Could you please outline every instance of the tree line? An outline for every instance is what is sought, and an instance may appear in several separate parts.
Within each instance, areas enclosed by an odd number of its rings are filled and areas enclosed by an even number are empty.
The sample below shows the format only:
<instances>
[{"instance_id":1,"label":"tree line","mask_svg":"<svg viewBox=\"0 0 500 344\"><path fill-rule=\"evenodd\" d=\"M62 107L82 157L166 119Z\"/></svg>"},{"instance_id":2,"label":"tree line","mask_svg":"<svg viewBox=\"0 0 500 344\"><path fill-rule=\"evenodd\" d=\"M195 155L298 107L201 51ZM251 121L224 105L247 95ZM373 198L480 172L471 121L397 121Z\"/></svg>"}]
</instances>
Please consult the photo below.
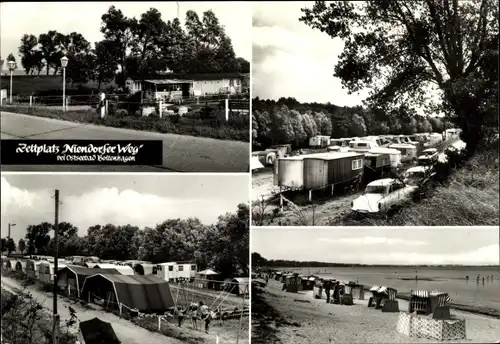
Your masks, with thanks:
<instances>
[{"instance_id":1,"label":"tree line","mask_svg":"<svg viewBox=\"0 0 500 344\"><path fill-rule=\"evenodd\" d=\"M340 107L330 103L325 104L317 103L301 103L294 98L281 98L277 101L267 99L263 100L257 97L252 100L252 132L254 149L264 149L275 144L291 144L295 148L307 147L309 138L315 135L327 135L333 138L354 137L359 137L371 135L400 134L410 135L415 133L432 132L440 133L446 129L453 127L452 123L444 118L436 117L428 117L415 114L409 107L403 106L393 112L386 112L379 109L370 109L362 106L350 107Z\"/></svg>"},{"instance_id":2,"label":"tree line","mask_svg":"<svg viewBox=\"0 0 500 344\"><path fill-rule=\"evenodd\" d=\"M78 228L67 222L61 222L58 226L58 257L81 256L95 256L107 260L142 260L157 263L172 261L196 261L199 268L203 269L209 267L214 268L224 276L247 275L249 260L249 207L245 204L239 204L235 213L229 213L219 216L218 221L213 225L204 225L198 218L180 219L170 219L158 224L153 228L140 229L136 226L128 225L119 226L111 224L101 225L95 225L88 228L87 235L83 236L78 236ZM54 224L46 222L35 225L29 225L26 229L25 239L20 239L17 247L19 251L27 255L55 255L55 240L49 235L54 229ZM10 254L16 250L15 244L12 238L2 238L2 252L6 251Z\"/></svg>"},{"instance_id":3,"label":"tree line","mask_svg":"<svg viewBox=\"0 0 500 344\"><path fill-rule=\"evenodd\" d=\"M472 155L498 133L498 102L499 2L494 0L462 1L457 0L443 1L371 1L365 2L337 1L333 2L317 1L309 8L304 8L298 21L333 38L341 38L345 44L336 64L332 69L349 93L371 88L371 93L366 102L369 107L383 110L388 113L402 107L426 107L428 111L445 113L455 126L462 129L462 139L467 145L467 155ZM439 100L433 101L429 95L436 95Z\"/></svg>"},{"instance_id":4,"label":"tree line","mask_svg":"<svg viewBox=\"0 0 500 344\"><path fill-rule=\"evenodd\" d=\"M101 32L105 38L93 45L82 34L75 32L65 34L52 30L38 35L31 33L23 35L19 48L20 62L27 75L38 75L42 73L57 75L61 74L61 58L66 55L69 60L66 73L68 80L75 83L83 83L93 80L100 84L114 81L124 88L127 77L143 78L167 71L184 74L237 72L249 73L250 67L249 62L235 54L231 40L213 11L209 10L204 12L201 18L195 11L187 10L184 28L178 18L165 21L157 9L151 8L138 18L125 16L120 9L112 6L102 15ZM8 61L15 61L15 57L11 54L7 57Z\"/></svg>"}]
</instances>

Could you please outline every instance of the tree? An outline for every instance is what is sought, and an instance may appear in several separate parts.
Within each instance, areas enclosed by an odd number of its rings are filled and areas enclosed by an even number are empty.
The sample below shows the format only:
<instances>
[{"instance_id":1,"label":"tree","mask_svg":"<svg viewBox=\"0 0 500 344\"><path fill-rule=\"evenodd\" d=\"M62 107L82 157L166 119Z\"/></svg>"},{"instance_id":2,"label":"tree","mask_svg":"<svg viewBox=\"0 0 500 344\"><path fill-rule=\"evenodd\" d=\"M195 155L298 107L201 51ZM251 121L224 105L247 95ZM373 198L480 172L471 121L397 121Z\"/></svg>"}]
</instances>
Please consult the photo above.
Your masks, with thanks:
<instances>
[{"instance_id":1,"label":"tree","mask_svg":"<svg viewBox=\"0 0 500 344\"><path fill-rule=\"evenodd\" d=\"M250 62L245 59L241 57L235 58L238 65L238 69L237 67L239 73L250 73Z\"/></svg>"},{"instance_id":2,"label":"tree","mask_svg":"<svg viewBox=\"0 0 500 344\"><path fill-rule=\"evenodd\" d=\"M17 68L17 64L16 59L12 53L10 54L9 54L7 58L7 62L13 61L15 64L14 63L14 68ZM10 66L9 67L10 69Z\"/></svg>"},{"instance_id":3,"label":"tree","mask_svg":"<svg viewBox=\"0 0 500 344\"><path fill-rule=\"evenodd\" d=\"M350 130L351 135L355 137L361 137L366 135L367 128L366 127L363 117L355 113L352 117L351 121Z\"/></svg>"},{"instance_id":4,"label":"tree","mask_svg":"<svg viewBox=\"0 0 500 344\"><path fill-rule=\"evenodd\" d=\"M35 253L40 254L46 254L50 240L49 232L53 229L53 224L46 222L36 225L32 225L28 226L27 231L25 238L27 240L28 250L29 254Z\"/></svg>"},{"instance_id":5,"label":"tree","mask_svg":"<svg viewBox=\"0 0 500 344\"><path fill-rule=\"evenodd\" d=\"M268 261L258 253L256 252L251 253L252 267L259 267L266 266L268 263Z\"/></svg>"},{"instance_id":6,"label":"tree","mask_svg":"<svg viewBox=\"0 0 500 344\"><path fill-rule=\"evenodd\" d=\"M5 238L1 238L1 252L2 252L6 251L7 243L7 239Z\"/></svg>"},{"instance_id":7,"label":"tree","mask_svg":"<svg viewBox=\"0 0 500 344\"><path fill-rule=\"evenodd\" d=\"M63 53L64 45L66 40L66 36L54 30L51 30L46 33L39 35L38 42L40 46L41 55L45 61L46 72L49 76L50 69L53 68L53 74L56 75L61 67L60 59L63 57Z\"/></svg>"},{"instance_id":8,"label":"tree","mask_svg":"<svg viewBox=\"0 0 500 344\"><path fill-rule=\"evenodd\" d=\"M446 113L463 131L463 138L467 145L467 152L472 155L484 133L485 125L498 127L497 113L493 114L498 98L498 2L493 0L467 1L450 0L437 2L430 0L420 1L374 1L358 3L343 1L336 1L328 5L323 1L317 1L312 8L303 9L303 15L299 20L311 27L325 33L334 38L338 37L345 41L344 51L340 54L338 63L335 67L335 76L340 78L344 86L352 92L368 87L374 90L366 103L388 109L399 105L407 99L419 105L429 104L426 97L430 90L439 90L443 98L436 108Z\"/></svg>"},{"instance_id":9,"label":"tree","mask_svg":"<svg viewBox=\"0 0 500 344\"><path fill-rule=\"evenodd\" d=\"M38 45L38 41L37 37L31 34L24 34L21 40L21 44L18 49L19 53L21 57L21 63L24 69L25 69L26 75L32 74L37 66L39 61L35 61L38 56L35 49Z\"/></svg>"},{"instance_id":10,"label":"tree","mask_svg":"<svg viewBox=\"0 0 500 344\"><path fill-rule=\"evenodd\" d=\"M24 252L26 248L26 242L21 238L18 243L18 248L21 253L25 253Z\"/></svg>"},{"instance_id":11,"label":"tree","mask_svg":"<svg viewBox=\"0 0 500 344\"><path fill-rule=\"evenodd\" d=\"M100 89L102 83L106 83L114 79L118 68L118 64L114 58L112 52L114 42L107 40L103 40L95 43L95 48L94 52L95 56L95 71L94 78L98 83L98 89Z\"/></svg>"},{"instance_id":12,"label":"tree","mask_svg":"<svg viewBox=\"0 0 500 344\"><path fill-rule=\"evenodd\" d=\"M6 250L9 255L11 254L9 253L16 251L16 245L13 239L11 238L7 238L6 246Z\"/></svg>"},{"instance_id":13,"label":"tree","mask_svg":"<svg viewBox=\"0 0 500 344\"><path fill-rule=\"evenodd\" d=\"M121 69L122 76L120 83L124 88L127 76L127 68L126 61L128 49L133 48L134 29L137 25L137 20L133 18L128 18L123 15L122 11L113 6L111 6L106 13L102 15L101 19L102 19L101 31L104 35L105 39L113 43L109 51L118 63Z\"/></svg>"}]
</instances>

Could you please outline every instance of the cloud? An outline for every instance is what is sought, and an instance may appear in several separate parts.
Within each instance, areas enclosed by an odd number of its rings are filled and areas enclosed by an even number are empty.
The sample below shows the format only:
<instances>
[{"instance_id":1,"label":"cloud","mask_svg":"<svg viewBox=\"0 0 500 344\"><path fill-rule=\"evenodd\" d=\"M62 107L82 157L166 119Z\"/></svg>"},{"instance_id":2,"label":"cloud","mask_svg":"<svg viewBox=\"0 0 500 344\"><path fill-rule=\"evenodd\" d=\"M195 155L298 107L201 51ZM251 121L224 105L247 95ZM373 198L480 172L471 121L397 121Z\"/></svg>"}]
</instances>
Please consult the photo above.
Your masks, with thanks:
<instances>
[{"instance_id":1,"label":"cloud","mask_svg":"<svg viewBox=\"0 0 500 344\"><path fill-rule=\"evenodd\" d=\"M112 223L118 225L130 224L142 227L155 225L169 218L181 218L196 217L205 223L214 223L219 215L226 211L232 211L236 209L229 209L222 199L197 198L180 199L173 197L166 197L145 193L141 193L130 189L120 190L114 187L90 189L82 193L65 196L61 196L60 215L60 221L66 221L78 226L80 235L84 235L89 227L96 224L103 224ZM2 219L18 224L12 229L17 231L17 236L13 233L12 237L19 238L23 236L26 226L40 223L44 221L53 222L54 218L54 205L53 190L42 189L36 190L24 190L11 185L6 178L1 177L1 211Z\"/></svg>"},{"instance_id":2,"label":"cloud","mask_svg":"<svg viewBox=\"0 0 500 344\"><path fill-rule=\"evenodd\" d=\"M376 237L362 237L360 238L340 238L336 239L326 238L318 238L317 240L321 242L334 243L338 244L353 245L353 246L360 245L386 245L409 246L425 246L429 244L423 241L411 240L400 239L396 238Z\"/></svg>"}]
</instances>

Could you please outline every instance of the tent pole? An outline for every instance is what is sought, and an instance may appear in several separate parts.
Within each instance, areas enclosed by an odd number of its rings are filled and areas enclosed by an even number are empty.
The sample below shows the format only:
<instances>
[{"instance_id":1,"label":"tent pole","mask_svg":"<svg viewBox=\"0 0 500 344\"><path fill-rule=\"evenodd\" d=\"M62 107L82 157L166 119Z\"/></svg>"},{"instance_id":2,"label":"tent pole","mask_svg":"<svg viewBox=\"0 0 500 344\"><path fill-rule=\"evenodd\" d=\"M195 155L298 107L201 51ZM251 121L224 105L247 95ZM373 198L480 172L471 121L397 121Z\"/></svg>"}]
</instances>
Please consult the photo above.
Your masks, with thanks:
<instances>
[{"instance_id":1,"label":"tent pole","mask_svg":"<svg viewBox=\"0 0 500 344\"><path fill-rule=\"evenodd\" d=\"M236 344L240 343L239 342L240 333L242 324L243 312L244 308L244 304L248 287L248 285L245 289L245 291L242 300L241 311L240 316L239 325L238 329L237 334Z\"/></svg>"}]
</instances>

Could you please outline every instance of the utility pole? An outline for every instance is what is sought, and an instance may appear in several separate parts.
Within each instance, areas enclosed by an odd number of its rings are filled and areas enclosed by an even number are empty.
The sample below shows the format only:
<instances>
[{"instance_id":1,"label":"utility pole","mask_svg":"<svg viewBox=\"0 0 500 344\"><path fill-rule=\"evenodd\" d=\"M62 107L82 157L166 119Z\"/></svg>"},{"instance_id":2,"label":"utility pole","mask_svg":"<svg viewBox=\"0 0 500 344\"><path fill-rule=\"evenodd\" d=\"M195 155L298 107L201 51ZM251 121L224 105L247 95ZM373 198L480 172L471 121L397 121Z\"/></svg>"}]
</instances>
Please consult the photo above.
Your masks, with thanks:
<instances>
[{"instance_id":1,"label":"utility pole","mask_svg":"<svg viewBox=\"0 0 500 344\"><path fill-rule=\"evenodd\" d=\"M57 276L58 268L58 228L59 206L59 190L55 189L55 211L54 232L55 230L54 239L55 254L54 261L53 289L53 344L59 344L59 336L60 322L60 318L57 311L57 292L58 280Z\"/></svg>"}]
</instances>

